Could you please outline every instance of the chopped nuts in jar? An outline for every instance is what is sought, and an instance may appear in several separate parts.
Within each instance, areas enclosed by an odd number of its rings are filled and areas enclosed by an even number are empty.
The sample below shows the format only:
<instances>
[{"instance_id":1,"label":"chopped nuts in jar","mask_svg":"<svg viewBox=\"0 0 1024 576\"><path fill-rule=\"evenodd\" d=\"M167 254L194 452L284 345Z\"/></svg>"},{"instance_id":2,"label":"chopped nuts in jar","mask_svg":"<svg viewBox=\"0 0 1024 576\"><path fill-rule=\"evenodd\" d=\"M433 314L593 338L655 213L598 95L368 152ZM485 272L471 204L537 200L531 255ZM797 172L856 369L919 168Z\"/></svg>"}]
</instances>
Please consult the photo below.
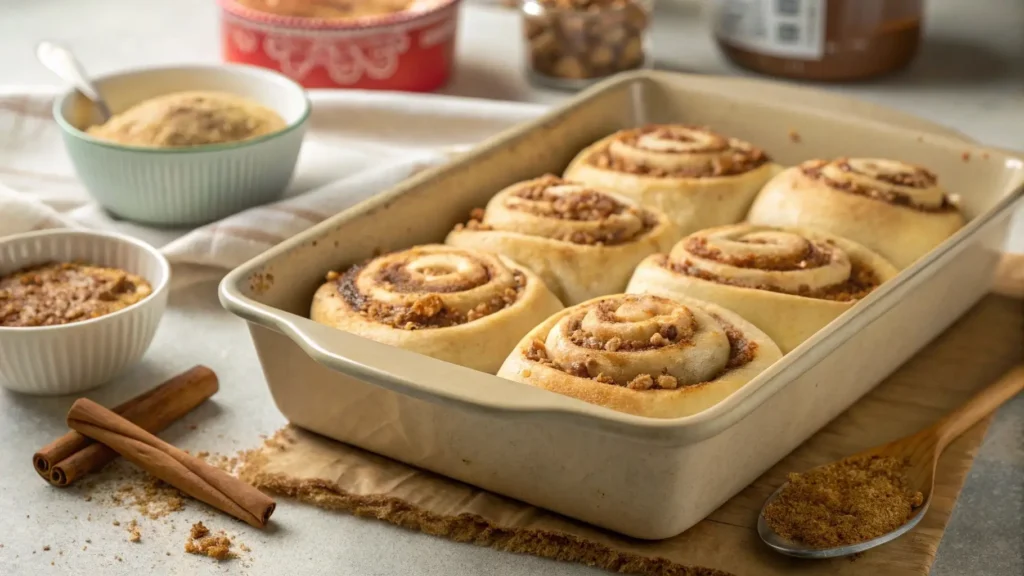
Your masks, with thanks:
<instances>
[{"instance_id":1,"label":"chopped nuts in jar","mask_svg":"<svg viewBox=\"0 0 1024 576\"><path fill-rule=\"evenodd\" d=\"M612 75L624 71L642 67L646 60L645 42L651 4L651 0L525 0L522 7L527 48L528 66L535 77L554 85L567 86Z\"/></svg>"}]
</instances>

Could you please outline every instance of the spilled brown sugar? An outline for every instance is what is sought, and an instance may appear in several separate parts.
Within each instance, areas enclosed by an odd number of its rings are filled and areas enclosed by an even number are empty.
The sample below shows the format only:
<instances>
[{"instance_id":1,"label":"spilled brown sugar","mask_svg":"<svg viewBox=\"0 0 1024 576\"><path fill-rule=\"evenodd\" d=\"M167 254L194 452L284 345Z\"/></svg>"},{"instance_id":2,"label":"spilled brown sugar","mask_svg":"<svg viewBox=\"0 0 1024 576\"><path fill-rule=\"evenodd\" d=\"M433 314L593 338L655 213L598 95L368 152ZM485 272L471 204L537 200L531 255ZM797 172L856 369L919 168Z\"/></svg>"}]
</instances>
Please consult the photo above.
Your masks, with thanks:
<instances>
[{"instance_id":1,"label":"spilled brown sugar","mask_svg":"<svg viewBox=\"0 0 1024 576\"><path fill-rule=\"evenodd\" d=\"M236 554L231 550L232 542L230 538L222 532L212 536L209 530L201 521L192 526L188 540L185 544L185 551L190 554L203 555L221 561L235 558Z\"/></svg>"},{"instance_id":2,"label":"spilled brown sugar","mask_svg":"<svg viewBox=\"0 0 1024 576\"><path fill-rule=\"evenodd\" d=\"M829 548L867 541L892 531L906 523L923 503L923 494L911 487L908 477L909 461L890 457L872 456L850 458L800 474L790 474L787 485L765 509L764 518L775 533L784 538L815 548Z\"/></svg>"}]
</instances>

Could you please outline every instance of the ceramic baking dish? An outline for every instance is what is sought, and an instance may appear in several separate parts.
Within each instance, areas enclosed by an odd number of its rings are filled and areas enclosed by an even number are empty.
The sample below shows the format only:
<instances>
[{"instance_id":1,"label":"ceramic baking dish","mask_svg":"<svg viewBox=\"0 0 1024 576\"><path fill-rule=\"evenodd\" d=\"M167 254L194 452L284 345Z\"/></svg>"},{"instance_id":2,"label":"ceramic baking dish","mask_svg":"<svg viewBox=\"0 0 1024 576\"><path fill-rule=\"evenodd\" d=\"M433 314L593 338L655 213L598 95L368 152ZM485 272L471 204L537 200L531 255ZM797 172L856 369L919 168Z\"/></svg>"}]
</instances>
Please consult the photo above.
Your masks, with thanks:
<instances>
[{"instance_id":1,"label":"ceramic baking dish","mask_svg":"<svg viewBox=\"0 0 1024 576\"><path fill-rule=\"evenodd\" d=\"M988 290L1013 210L1024 194L1023 161L952 136L934 134L934 127L873 106L815 92L765 82L640 71L598 84L556 111L495 137L450 165L426 172L285 242L231 272L221 284L221 303L248 322L259 358L277 406L290 421L320 434L634 537L654 540L679 534L703 518L858 399L954 321ZM449 229L506 185L546 172L560 172L579 149L614 130L646 123L672 121L703 124L761 145L783 164L839 155L893 157L934 168L947 188L961 195L970 221L966 227L721 403L699 414L669 421L632 416L377 343L312 322L306 318L312 295L328 271L378 253L443 239Z\"/></svg>"}]
</instances>

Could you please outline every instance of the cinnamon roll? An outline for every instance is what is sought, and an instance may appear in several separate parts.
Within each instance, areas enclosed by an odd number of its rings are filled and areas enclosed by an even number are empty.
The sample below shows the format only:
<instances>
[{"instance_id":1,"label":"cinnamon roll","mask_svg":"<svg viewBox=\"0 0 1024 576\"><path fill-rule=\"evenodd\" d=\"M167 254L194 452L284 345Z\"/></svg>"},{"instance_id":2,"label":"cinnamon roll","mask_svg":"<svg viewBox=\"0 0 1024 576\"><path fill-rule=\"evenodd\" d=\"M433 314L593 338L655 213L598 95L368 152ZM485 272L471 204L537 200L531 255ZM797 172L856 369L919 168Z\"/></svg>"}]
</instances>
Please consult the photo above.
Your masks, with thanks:
<instances>
[{"instance_id":1,"label":"cinnamon roll","mask_svg":"<svg viewBox=\"0 0 1024 576\"><path fill-rule=\"evenodd\" d=\"M759 194L749 212L748 219L751 223L778 226L804 226L818 228L858 242L880 254L900 269L906 268L964 225L964 216L950 197L938 184L936 175L924 168L898 161L884 159L840 158L833 160L812 160L784 171L770 181Z\"/></svg>"},{"instance_id":2,"label":"cinnamon roll","mask_svg":"<svg viewBox=\"0 0 1024 576\"><path fill-rule=\"evenodd\" d=\"M446 243L455 246L476 248L504 255L534 271L565 304L572 305L600 295L622 292L634 268L645 256L669 249L679 237L676 227L660 212L640 207L626 198L549 175L509 186L491 199L484 210L476 210L468 224L458 226L447 236Z\"/></svg>"},{"instance_id":3,"label":"cinnamon roll","mask_svg":"<svg viewBox=\"0 0 1024 576\"><path fill-rule=\"evenodd\" d=\"M528 270L499 255L441 245L423 245L377 257L341 272L329 272L325 283L315 293L309 314L313 320L366 338L493 374L521 337L545 318L562 309L562 305L538 277Z\"/></svg>"},{"instance_id":4,"label":"cinnamon roll","mask_svg":"<svg viewBox=\"0 0 1024 576\"><path fill-rule=\"evenodd\" d=\"M580 152L565 171L566 178L619 192L646 206L660 210L676 223L683 235L703 228L741 221L758 191L779 169L763 151L746 142L720 135L704 128L684 125L654 125L641 128L617 132L597 142Z\"/></svg>"},{"instance_id":5,"label":"cinnamon roll","mask_svg":"<svg viewBox=\"0 0 1024 576\"><path fill-rule=\"evenodd\" d=\"M559 312L529 332L503 364L497 375L623 412L657 418L677 418L697 413L723 400L781 357L778 347L762 332L738 315L717 305L686 298L670 299L648 294L636 295L619 294L597 298Z\"/></svg>"},{"instance_id":6,"label":"cinnamon roll","mask_svg":"<svg viewBox=\"0 0 1024 576\"><path fill-rule=\"evenodd\" d=\"M897 269L879 255L852 241L815 230L739 224L714 228L695 233L679 242L669 254L648 257L637 268L627 288L628 293L651 293L669 297L687 296L716 303L737 313L766 333L787 353L852 306L879 285L898 274Z\"/></svg>"}]
</instances>

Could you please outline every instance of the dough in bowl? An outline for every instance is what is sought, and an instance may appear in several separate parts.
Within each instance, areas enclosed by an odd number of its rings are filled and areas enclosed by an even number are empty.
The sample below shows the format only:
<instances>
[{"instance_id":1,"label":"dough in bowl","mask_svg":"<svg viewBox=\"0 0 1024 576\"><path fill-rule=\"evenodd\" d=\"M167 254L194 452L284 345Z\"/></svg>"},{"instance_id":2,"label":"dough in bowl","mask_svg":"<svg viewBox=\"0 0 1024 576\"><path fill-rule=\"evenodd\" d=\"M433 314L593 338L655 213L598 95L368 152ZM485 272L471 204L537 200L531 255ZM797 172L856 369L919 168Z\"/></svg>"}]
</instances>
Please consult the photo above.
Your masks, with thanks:
<instances>
[{"instance_id":1,"label":"dough in bowl","mask_svg":"<svg viewBox=\"0 0 1024 576\"><path fill-rule=\"evenodd\" d=\"M373 340L493 374L521 337L537 324L562 308L562 304L538 277L527 269L502 256L485 252L442 245L423 245L377 257L343 271L327 273L327 281L314 294L310 314L312 320Z\"/></svg>"},{"instance_id":2,"label":"dough in bowl","mask_svg":"<svg viewBox=\"0 0 1024 576\"><path fill-rule=\"evenodd\" d=\"M597 298L566 309L554 315L528 333L504 362L497 375L623 412L655 418L678 418L698 413L720 402L738 390L782 356L780 350L768 336L738 315L714 304L683 297L671 299L649 294L635 295L621 294Z\"/></svg>"},{"instance_id":3,"label":"dough in bowl","mask_svg":"<svg viewBox=\"0 0 1024 576\"><path fill-rule=\"evenodd\" d=\"M758 191L780 168L761 150L746 142L721 135L701 127L671 124L646 126L642 128L619 131L591 145L578 154L565 171L565 178L620 193L647 207L655 208L666 214L680 229L680 234L687 234L704 228L738 222L743 219Z\"/></svg>"},{"instance_id":4,"label":"dough in bowl","mask_svg":"<svg viewBox=\"0 0 1024 576\"><path fill-rule=\"evenodd\" d=\"M497 194L482 212L477 210L468 224L458 226L447 236L446 243L455 246L485 250L502 254L533 270L564 303L570 306L601 295L623 292L635 266L646 256L668 250L680 237L675 226L658 210L642 208L627 198L549 175L509 186Z\"/></svg>"},{"instance_id":5,"label":"dough in bowl","mask_svg":"<svg viewBox=\"0 0 1024 576\"><path fill-rule=\"evenodd\" d=\"M787 353L855 304L878 286L896 275L899 271L883 258L855 242L815 230L740 224L713 228L695 233L679 242L668 255L661 254L649 257L638 266L627 288L628 293L651 293L669 297L691 297L715 303L734 311L766 333Z\"/></svg>"},{"instance_id":6,"label":"dough in bowl","mask_svg":"<svg viewBox=\"0 0 1024 576\"><path fill-rule=\"evenodd\" d=\"M936 175L925 168L890 159L841 158L833 160L813 160L785 170L765 185L753 204L748 216L750 222L764 225L814 227L856 241L883 256L899 269L906 268L963 226L966 220L958 207L938 184Z\"/></svg>"}]
</instances>

